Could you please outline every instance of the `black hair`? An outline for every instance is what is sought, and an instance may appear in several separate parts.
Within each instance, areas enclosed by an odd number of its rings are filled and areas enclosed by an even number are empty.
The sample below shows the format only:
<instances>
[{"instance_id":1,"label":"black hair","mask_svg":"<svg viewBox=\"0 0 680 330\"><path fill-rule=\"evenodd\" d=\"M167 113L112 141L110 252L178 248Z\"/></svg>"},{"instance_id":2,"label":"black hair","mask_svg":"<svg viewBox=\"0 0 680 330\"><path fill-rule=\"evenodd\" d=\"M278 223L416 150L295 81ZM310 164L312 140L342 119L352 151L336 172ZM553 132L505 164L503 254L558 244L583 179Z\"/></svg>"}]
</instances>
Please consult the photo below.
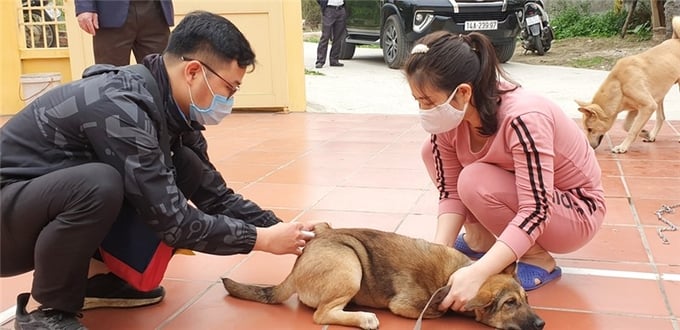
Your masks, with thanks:
<instances>
[{"instance_id":1,"label":"black hair","mask_svg":"<svg viewBox=\"0 0 680 330\"><path fill-rule=\"evenodd\" d=\"M248 41L233 23L224 17L205 11L192 11L183 18L171 33L165 53L174 55L179 58L183 56L205 60L212 58L221 61L237 61L239 67L246 68L250 66L254 69L255 61L255 55Z\"/></svg>"},{"instance_id":2,"label":"black hair","mask_svg":"<svg viewBox=\"0 0 680 330\"><path fill-rule=\"evenodd\" d=\"M416 42L415 49L407 60L403 68L408 80L417 86L429 86L442 90L452 92L459 84L466 83L472 85L472 104L477 108L482 124L477 130L481 135L490 136L497 132L498 128L497 110L500 102L500 95L516 89L519 85L513 82L500 66L497 59L494 47L486 36L480 33L474 32L464 35L455 35L447 31L438 31L427 35ZM516 86L509 90L501 90L498 83L499 76L512 83Z\"/></svg>"}]
</instances>

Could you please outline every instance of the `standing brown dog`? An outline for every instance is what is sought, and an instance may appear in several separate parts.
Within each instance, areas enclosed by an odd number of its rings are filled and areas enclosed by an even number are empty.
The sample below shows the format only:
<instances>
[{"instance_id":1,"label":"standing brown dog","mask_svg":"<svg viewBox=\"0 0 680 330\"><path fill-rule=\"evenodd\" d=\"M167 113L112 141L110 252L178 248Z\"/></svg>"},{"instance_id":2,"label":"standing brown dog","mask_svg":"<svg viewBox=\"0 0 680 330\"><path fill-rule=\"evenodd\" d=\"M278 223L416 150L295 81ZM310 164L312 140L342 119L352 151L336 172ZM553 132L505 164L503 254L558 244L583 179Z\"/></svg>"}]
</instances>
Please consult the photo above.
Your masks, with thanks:
<instances>
[{"instance_id":1,"label":"standing brown dog","mask_svg":"<svg viewBox=\"0 0 680 330\"><path fill-rule=\"evenodd\" d=\"M309 242L288 276L281 284L274 286L257 286L238 283L228 278L223 279L224 286L231 296L258 302L273 304L284 302L296 292L302 304L316 309L313 317L316 324L333 324L358 327L362 329L377 329L380 323L374 313L358 311L343 311L348 303L377 308L387 308L396 315L417 319L426 307L423 318L434 318L442 316L445 312L437 309L445 295L439 295L428 306L428 301L437 290L447 284L450 275L458 269L471 263L470 259L460 252L452 248L393 233L369 229L331 229L328 224L316 224L314 232L317 236ZM464 306L477 321L498 329L521 330L542 329L545 323L529 306L526 293L515 277L516 268L514 263L501 274L491 276L481 287L476 297Z\"/></svg>"},{"instance_id":2,"label":"standing brown dog","mask_svg":"<svg viewBox=\"0 0 680 330\"><path fill-rule=\"evenodd\" d=\"M579 106L579 111L583 113L583 126L586 132L590 145L594 148L598 147L605 133L610 130L614 123L618 114L623 111L628 111L623 128L629 133L621 144L612 148L612 153L625 153L638 135L642 137L644 142L654 142L659 131L664 123L665 117L663 105L664 98L674 83L680 85L680 17L674 17L672 21L673 37L654 47L642 53L619 59L595 95L591 103L576 101ZM656 111L656 126L649 132L642 129L651 116Z\"/></svg>"}]
</instances>

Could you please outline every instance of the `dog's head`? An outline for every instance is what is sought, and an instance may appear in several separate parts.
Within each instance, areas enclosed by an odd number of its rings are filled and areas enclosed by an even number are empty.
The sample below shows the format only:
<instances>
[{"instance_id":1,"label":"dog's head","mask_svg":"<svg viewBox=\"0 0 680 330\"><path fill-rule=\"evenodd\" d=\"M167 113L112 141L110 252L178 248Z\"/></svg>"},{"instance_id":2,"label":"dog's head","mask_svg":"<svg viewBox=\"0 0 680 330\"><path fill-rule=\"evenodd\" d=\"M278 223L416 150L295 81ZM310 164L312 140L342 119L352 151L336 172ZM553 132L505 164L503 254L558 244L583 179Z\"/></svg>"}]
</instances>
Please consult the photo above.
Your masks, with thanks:
<instances>
[{"instance_id":1,"label":"dog's head","mask_svg":"<svg viewBox=\"0 0 680 330\"><path fill-rule=\"evenodd\" d=\"M520 284L516 277L516 263L513 263L500 274L494 275L490 277L484 282L475 298L468 302L465 307L468 311L473 311L475 315L476 321L498 329L511 330L540 330L544 328L545 323L532 309L528 302L527 294Z\"/></svg>"},{"instance_id":2,"label":"dog's head","mask_svg":"<svg viewBox=\"0 0 680 330\"><path fill-rule=\"evenodd\" d=\"M600 145L605 133L609 131L615 122L616 116L607 114L603 110L598 104L584 102L576 100L576 102L579 106L578 110L583 114L582 124L590 146L594 149Z\"/></svg>"}]
</instances>

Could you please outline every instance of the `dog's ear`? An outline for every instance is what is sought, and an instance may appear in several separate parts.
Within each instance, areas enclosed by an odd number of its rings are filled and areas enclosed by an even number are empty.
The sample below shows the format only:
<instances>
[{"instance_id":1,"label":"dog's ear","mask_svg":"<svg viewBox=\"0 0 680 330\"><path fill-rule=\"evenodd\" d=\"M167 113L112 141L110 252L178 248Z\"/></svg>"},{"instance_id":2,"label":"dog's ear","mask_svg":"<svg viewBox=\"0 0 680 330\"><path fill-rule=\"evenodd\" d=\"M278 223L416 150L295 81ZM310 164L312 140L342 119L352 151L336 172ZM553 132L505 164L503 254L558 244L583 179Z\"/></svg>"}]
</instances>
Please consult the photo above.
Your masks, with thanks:
<instances>
[{"instance_id":1,"label":"dog's ear","mask_svg":"<svg viewBox=\"0 0 680 330\"><path fill-rule=\"evenodd\" d=\"M502 274L506 274L515 276L517 271L517 263L515 262L513 262L507 266L501 273Z\"/></svg>"},{"instance_id":2,"label":"dog's ear","mask_svg":"<svg viewBox=\"0 0 680 330\"><path fill-rule=\"evenodd\" d=\"M590 103L578 100L575 100L575 101L578 105L578 111L582 113L587 116L594 116L597 114L595 113L594 113L590 107L592 104Z\"/></svg>"},{"instance_id":3,"label":"dog's ear","mask_svg":"<svg viewBox=\"0 0 680 330\"><path fill-rule=\"evenodd\" d=\"M472 300L468 301L464 307L467 310L471 310L475 311L483 309L489 306L493 301L493 293L489 290L480 290L477 294Z\"/></svg>"},{"instance_id":4,"label":"dog's ear","mask_svg":"<svg viewBox=\"0 0 680 330\"><path fill-rule=\"evenodd\" d=\"M313 227L314 232L319 232L327 230L332 228L330 223L328 222L319 222L314 224L314 229Z\"/></svg>"},{"instance_id":5,"label":"dog's ear","mask_svg":"<svg viewBox=\"0 0 680 330\"><path fill-rule=\"evenodd\" d=\"M600 118L604 117L604 114L601 108L596 104L587 104L579 106L578 110L586 116L589 117L593 117Z\"/></svg>"},{"instance_id":6,"label":"dog's ear","mask_svg":"<svg viewBox=\"0 0 680 330\"><path fill-rule=\"evenodd\" d=\"M585 107L589 105L590 103L583 101L581 101L576 99L574 100L580 108L583 107Z\"/></svg>"}]
</instances>

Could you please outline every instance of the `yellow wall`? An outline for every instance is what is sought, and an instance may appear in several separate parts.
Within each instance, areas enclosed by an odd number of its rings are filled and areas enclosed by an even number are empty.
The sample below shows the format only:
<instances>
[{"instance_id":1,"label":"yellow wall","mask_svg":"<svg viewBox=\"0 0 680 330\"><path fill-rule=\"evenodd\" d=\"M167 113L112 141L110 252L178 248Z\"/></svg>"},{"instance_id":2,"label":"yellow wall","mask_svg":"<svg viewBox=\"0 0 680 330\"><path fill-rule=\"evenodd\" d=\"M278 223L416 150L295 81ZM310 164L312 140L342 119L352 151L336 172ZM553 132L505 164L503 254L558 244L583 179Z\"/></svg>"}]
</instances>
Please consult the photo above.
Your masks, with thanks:
<instances>
[{"instance_id":1,"label":"yellow wall","mask_svg":"<svg viewBox=\"0 0 680 330\"><path fill-rule=\"evenodd\" d=\"M21 74L21 64L20 55L17 38L18 31L17 20L17 11L13 10L7 10L16 7L8 0L0 0L0 8L4 8L0 12L0 46L0 64L0 115L4 115L16 113L24 104L19 98L20 93L19 82L19 77Z\"/></svg>"},{"instance_id":2,"label":"yellow wall","mask_svg":"<svg viewBox=\"0 0 680 330\"><path fill-rule=\"evenodd\" d=\"M305 111L306 107L305 92L303 47L301 23L301 2L297 0L257 0L241 1L203 0L199 2L191 0L174 0L176 19L176 24L188 11L198 9L210 11L223 15L233 21L251 42L258 58L258 65L255 71L244 79L244 85L236 101L235 108L255 110L261 109L266 110ZM83 69L94 63L92 52L91 37L79 29L75 19L74 0L64 0L64 10L66 19L69 47L58 49L20 49L19 39L24 35L20 33L20 0L0 0L0 32L3 47L0 47L2 66L0 73L2 84L0 91L0 114L13 114L20 110L24 104L20 99L19 77L23 74L46 72L60 72L63 83L79 78Z\"/></svg>"},{"instance_id":3,"label":"yellow wall","mask_svg":"<svg viewBox=\"0 0 680 330\"><path fill-rule=\"evenodd\" d=\"M283 0L285 39L284 43L286 47L285 53L287 54L286 66L287 70L286 75L287 78L288 92L290 100L288 106L290 111L301 112L306 110L304 54L303 38L301 24L302 19L301 8L301 1L291 0Z\"/></svg>"},{"instance_id":4,"label":"yellow wall","mask_svg":"<svg viewBox=\"0 0 680 330\"><path fill-rule=\"evenodd\" d=\"M22 109L25 104L22 100L23 92L20 86L20 78L22 74L56 72L62 76L62 83L71 81L71 70L68 50L64 48L58 49L22 49L23 45L18 38L23 37L23 28L19 25L20 19L20 0L0 0L0 8L4 8L0 12L0 43L4 46L0 48L0 55L2 62L2 68L0 72L0 78L2 82L0 90L0 115L11 115Z\"/></svg>"},{"instance_id":5,"label":"yellow wall","mask_svg":"<svg viewBox=\"0 0 680 330\"><path fill-rule=\"evenodd\" d=\"M68 57L63 57L61 58L44 58L22 59L21 64L21 69L22 73L31 73L54 72L60 72L62 79L62 83L71 81L71 74L70 63Z\"/></svg>"}]
</instances>

